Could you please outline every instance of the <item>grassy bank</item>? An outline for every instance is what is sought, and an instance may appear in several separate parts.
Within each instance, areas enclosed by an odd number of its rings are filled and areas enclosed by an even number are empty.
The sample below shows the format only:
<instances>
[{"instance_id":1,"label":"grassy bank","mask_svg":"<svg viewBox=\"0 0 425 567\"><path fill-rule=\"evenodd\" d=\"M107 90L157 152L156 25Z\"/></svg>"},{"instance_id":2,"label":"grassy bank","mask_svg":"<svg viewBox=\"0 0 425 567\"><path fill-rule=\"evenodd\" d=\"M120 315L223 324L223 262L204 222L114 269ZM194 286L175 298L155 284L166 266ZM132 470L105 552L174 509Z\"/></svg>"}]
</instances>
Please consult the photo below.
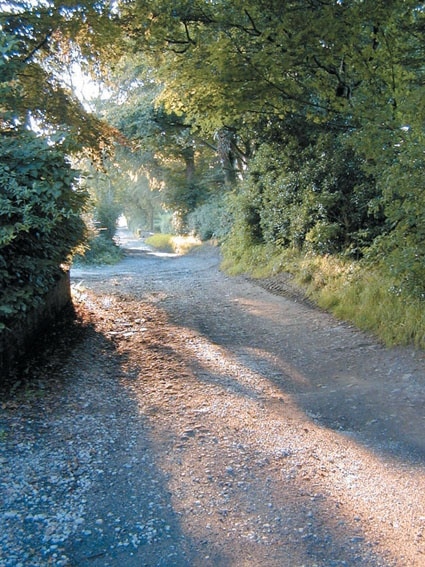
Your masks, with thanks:
<instances>
[{"instance_id":1,"label":"grassy bank","mask_svg":"<svg viewBox=\"0 0 425 567\"><path fill-rule=\"evenodd\" d=\"M202 243L198 238L191 236L184 236L168 234L157 233L146 239L145 242L150 246L163 252L174 253L182 255L187 253L194 248L201 245Z\"/></svg>"},{"instance_id":2,"label":"grassy bank","mask_svg":"<svg viewBox=\"0 0 425 567\"><path fill-rule=\"evenodd\" d=\"M240 249L228 243L223 248L224 259L222 268L231 274L246 273L253 277L264 278L282 272L289 272L294 276L294 280L317 305L331 312L337 317L352 323L359 328L372 333L388 346L399 345L413 345L425 349L425 301L400 292L392 279L385 269L329 256L303 255L295 251L288 250L278 253L269 247L261 245Z\"/></svg>"}]
</instances>

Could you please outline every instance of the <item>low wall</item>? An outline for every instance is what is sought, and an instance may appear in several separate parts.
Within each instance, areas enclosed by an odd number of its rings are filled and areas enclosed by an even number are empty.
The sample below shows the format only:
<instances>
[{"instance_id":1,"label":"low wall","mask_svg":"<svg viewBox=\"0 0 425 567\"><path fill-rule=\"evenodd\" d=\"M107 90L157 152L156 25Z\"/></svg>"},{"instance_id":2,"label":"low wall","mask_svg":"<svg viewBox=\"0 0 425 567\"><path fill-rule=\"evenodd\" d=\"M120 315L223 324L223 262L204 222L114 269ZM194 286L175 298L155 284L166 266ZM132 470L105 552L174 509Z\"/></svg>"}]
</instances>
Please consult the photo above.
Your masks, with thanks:
<instances>
[{"instance_id":1,"label":"low wall","mask_svg":"<svg viewBox=\"0 0 425 567\"><path fill-rule=\"evenodd\" d=\"M24 317L0 333L0 379L7 376L7 375L16 363L25 358L32 347L40 337L57 318L61 311L71 302L70 279L69 272L63 274L51 291L45 297L43 303L31 311Z\"/></svg>"}]
</instances>

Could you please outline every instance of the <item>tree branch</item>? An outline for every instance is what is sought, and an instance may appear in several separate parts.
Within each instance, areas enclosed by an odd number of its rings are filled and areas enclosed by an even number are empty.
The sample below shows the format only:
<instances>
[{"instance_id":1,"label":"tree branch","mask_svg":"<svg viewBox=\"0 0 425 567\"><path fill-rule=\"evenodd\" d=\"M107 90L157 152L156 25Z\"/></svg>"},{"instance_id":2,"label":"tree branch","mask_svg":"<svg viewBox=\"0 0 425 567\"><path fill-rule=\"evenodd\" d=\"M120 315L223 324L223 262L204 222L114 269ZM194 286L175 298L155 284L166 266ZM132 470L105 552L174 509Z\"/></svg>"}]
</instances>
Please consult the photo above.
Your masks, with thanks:
<instances>
[{"instance_id":1,"label":"tree branch","mask_svg":"<svg viewBox=\"0 0 425 567\"><path fill-rule=\"evenodd\" d=\"M27 63L35 54L38 51L46 45L50 38L53 32L51 30L43 39L40 43L35 46L28 55L24 57L22 61L23 63Z\"/></svg>"}]
</instances>

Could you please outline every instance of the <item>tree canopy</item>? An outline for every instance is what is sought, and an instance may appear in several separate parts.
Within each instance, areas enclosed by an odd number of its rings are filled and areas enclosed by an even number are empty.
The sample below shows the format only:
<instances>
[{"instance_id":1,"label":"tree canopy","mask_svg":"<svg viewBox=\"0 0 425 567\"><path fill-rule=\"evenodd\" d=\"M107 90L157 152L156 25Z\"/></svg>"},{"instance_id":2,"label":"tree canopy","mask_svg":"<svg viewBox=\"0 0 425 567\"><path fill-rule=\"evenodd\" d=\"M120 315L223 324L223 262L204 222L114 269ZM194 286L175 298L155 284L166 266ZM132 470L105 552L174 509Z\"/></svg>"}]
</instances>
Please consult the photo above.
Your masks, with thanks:
<instances>
[{"instance_id":1,"label":"tree canopy","mask_svg":"<svg viewBox=\"0 0 425 567\"><path fill-rule=\"evenodd\" d=\"M63 70L76 63L83 68L90 68L92 72L100 68L101 55L114 36L112 21L109 9L96 2L90 1L84 2L5 2L0 16L0 46L1 58L0 109L2 130L12 129L17 124L30 126L36 124L45 133L59 132L68 139L69 148L72 144L75 150L97 151L110 145L118 133L92 113L88 112L63 81Z\"/></svg>"},{"instance_id":2,"label":"tree canopy","mask_svg":"<svg viewBox=\"0 0 425 567\"><path fill-rule=\"evenodd\" d=\"M197 124L214 131L223 126L233 126L238 119L256 119L260 116L284 118L288 113L299 113L313 120L329 121L334 116L355 119L361 124L372 119L391 123L398 108L403 105L403 94L409 86L421 79L423 47L421 37L423 18L421 3L409 1L374 2L370 1L327 1L305 0L264 2L260 0L236 1L172 1L146 2L137 0L123 4L123 21L134 48L154 56L159 75L164 78L165 86L162 98L174 111L181 110Z\"/></svg>"},{"instance_id":3,"label":"tree canopy","mask_svg":"<svg viewBox=\"0 0 425 567\"><path fill-rule=\"evenodd\" d=\"M154 69L161 91L156 100L168 111L183 116L193 129L212 137L224 131L231 133L242 159L238 172L249 181L239 189L245 193L250 206L240 208L246 215L245 220L262 239L304 246L317 241L317 249L340 251L350 249L362 254L373 252L387 261L403 286L412 287L423 295L424 245L422 229L424 225L423 152L423 106L421 102L424 86L424 4L416 1L327 0L261 1L144 1L124 2L121 8L121 21L130 50L142 54ZM291 229L282 220L293 206L305 208L309 221L295 241L290 238ZM351 221L341 235L343 210L337 211L339 206L351 208L359 223L354 233ZM291 206L282 196L282 188L292 186L294 197ZM272 163L279 171L267 181L266 173ZM280 219L280 232L270 226L271 218ZM324 134L333 138L332 144L319 143ZM296 149L290 160L286 159L291 143ZM256 176L254 162L263 159L262 164ZM328 249L322 238L332 239L337 238ZM316 224L309 213L316 210ZM307 169L316 174L299 175ZM350 168L359 173L349 177ZM290 226L300 222L293 217ZM331 177L334 188L329 195Z\"/></svg>"}]
</instances>

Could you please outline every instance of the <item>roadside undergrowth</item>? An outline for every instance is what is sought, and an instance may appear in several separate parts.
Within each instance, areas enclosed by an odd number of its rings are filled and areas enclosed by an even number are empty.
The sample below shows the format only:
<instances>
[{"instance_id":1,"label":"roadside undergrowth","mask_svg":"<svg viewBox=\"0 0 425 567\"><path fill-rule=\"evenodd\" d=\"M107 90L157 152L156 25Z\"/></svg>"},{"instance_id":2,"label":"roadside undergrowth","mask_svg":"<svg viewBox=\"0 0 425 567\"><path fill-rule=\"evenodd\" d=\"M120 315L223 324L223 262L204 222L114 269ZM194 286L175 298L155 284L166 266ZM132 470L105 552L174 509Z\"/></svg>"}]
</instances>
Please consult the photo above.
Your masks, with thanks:
<instances>
[{"instance_id":1,"label":"roadside undergrowth","mask_svg":"<svg viewBox=\"0 0 425 567\"><path fill-rule=\"evenodd\" d=\"M146 243L156 249L164 252L175 253L181 255L183 255L202 244L201 240L193 236L189 235L184 236L182 235L176 235L157 233L146 239Z\"/></svg>"},{"instance_id":2,"label":"roadside undergrowth","mask_svg":"<svg viewBox=\"0 0 425 567\"><path fill-rule=\"evenodd\" d=\"M111 240L100 234L101 235L96 235L89 239L87 247L85 251L74 256L73 261L74 265L113 265L119 262L123 258L124 254L121 248L117 245L115 241Z\"/></svg>"},{"instance_id":3,"label":"roadside undergrowth","mask_svg":"<svg viewBox=\"0 0 425 567\"><path fill-rule=\"evenodd\" d=\"M224 259L222 267L229 275L246 274L254 278L267 278L285 272L293 275L293 282L302 289L307 297L320 307L330 312L338 318L354 324L358 328L372 333L387 346L404 345L413 345L420 348L425 348L425 302L400 291L391 277L383 268L369 266L360 262L338 258L330 255L322 256L301 253L295 250L288 250L278 253L270 247L259 245L237 250L225 246L223 247Z\"/></svg>"}]
</instances>

